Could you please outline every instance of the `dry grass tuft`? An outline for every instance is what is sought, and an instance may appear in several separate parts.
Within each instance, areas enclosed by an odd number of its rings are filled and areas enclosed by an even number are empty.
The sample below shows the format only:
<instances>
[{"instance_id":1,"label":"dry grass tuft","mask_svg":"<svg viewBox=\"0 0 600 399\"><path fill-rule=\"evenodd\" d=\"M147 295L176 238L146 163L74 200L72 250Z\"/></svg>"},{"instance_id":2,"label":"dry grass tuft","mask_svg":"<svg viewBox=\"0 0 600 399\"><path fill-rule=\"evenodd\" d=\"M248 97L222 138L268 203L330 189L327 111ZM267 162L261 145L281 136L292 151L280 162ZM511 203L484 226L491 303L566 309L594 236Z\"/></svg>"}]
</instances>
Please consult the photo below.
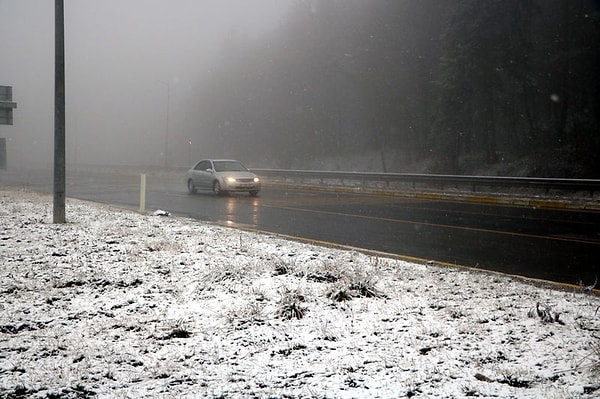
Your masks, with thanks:
<instances>
[{"instance_id":1,"label":"dry grass tuft","mask_svg":"<svg viewBox=\"0 0 600 399\"><path fill-rule=\"evenodd\" d=\"M278 257L273 261L274 267L274 274L275 276L284 275L288 275L292 274L294 269L294 265Z\"/></svg>"},{"instance_id":2,"label":"dry grass tuft","mask_svg":"<svg viewBox=\"0 0 600 399\"><path fill-rule=\"evenodd\" d=\"M232 325L237 330L242 330L252 325L261 325L265 323L267 317L264 304L256 301L252 301L243 306L229 310L225 316L228 323Z\"/></svg>"},{"instance_id":3,"label":"dry grass tuft","mask_svg":"<svg viewBox=\"0 0 600 399\"><path fill-rule=\"evenodd\" d=\"M532 318L539 317L543 323L553 323L555 322L560 324L564 324L560 319L560 313L553 311L551 305L543 305L538 302L535 307L530 309L528 312L528 317Z\"/></svg>"},{"instance_id":4,"label":"dry grass tuft","mask_svg":"<svg viewBox=\"0 0 600 399\"><path fill-rule=\"evenodd\" d=\"M376 278L365 273L356 271L352 274L346 276L334 285L327 293L327 297L337 302L345 301L360 297L371 298L384 298L387 296L377 288Z\"/></svg>"},{"instance_id":5,"label":"dry grass tuft","mask_svg":"<svg viewBox=\"0 0 600 399\"><path fill-rule=\"evenodd\" d=\"M300 289L291 289L284 287L280 292L281 298L277 305L276 316L285 320L298 319L302 319L308 311L308 307L301 305L306 300Z\"/></svg>"}]
</instances>

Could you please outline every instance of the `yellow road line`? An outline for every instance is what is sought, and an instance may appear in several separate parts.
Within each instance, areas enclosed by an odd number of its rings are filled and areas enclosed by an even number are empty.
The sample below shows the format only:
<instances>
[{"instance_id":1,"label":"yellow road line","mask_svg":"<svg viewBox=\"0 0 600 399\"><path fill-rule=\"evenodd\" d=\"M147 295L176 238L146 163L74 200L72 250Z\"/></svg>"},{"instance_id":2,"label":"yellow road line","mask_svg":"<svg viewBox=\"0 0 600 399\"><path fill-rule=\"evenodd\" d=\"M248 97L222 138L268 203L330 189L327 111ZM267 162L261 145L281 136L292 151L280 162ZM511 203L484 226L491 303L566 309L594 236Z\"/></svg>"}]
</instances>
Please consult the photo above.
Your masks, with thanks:
<instances>
[{"instance_id":1,"label":"yellow road line","mask_svg":"<svg viewBox=\"0 0 600 399\"><path fill-rule=\"evenodd\" d=\"M463 227L450 225L410 221L411 220L394 219L370 216L343 213L328 211L314 210L293 207L266 205L261 206L281 209L329 215L342 216L364 219L377 220L396 223L419 225L441 228L445 228L457 230L461 230L503 235L532 238L555 241L566 242L570 242L595 245L600 245L600 242L562 237L547 236L541 235L502 231L503 230L496 230L468 227Z\"/></svg>"}]
</instances>

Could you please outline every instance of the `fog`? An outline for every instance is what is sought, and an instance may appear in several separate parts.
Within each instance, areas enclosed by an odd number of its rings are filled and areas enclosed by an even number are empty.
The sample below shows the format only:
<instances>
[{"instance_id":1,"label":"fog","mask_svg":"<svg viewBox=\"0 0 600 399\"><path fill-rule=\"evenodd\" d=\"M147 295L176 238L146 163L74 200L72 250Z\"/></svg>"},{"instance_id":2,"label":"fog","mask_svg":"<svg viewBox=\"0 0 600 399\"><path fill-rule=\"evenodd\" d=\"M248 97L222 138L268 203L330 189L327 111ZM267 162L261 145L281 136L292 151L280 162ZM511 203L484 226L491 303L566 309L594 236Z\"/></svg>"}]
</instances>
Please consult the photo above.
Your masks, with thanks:
<instances>
[{"instance_id":1,"label":"fog","mask_svg":"<svg viewBox=\"0 0 600 399\"><path fill-rule=\"evenodd\" d=\"M190 157L200 155L199 132L190 101L199 80L214 64L213 59L228 36L235 35L258 37L266 35L279 24L289 2L278 0L177 0L168 2L155 0L65 0L66 135L68 164L103 164L186 165ZM0 126L0 136L7 139L8 168L52 165L54 126L54 2L46 0L0 0L0 85L13 86L13 99L18 105L12 126Z\"/></svg>"},{"instance_id":2,"label":"fog","mask_svg":"<svg viewBox=\"0 0 600 399\"><path fill-rule=\"evenodd\" d=\"M599 75L600 5L597 0L547 0L490 2L422 0L237 0L115 1L67 0L65 6L66 100L67 164L105 164L187 166L200 157L237 157L251 167L524 176L598 178L600 169L600 79ZM8 168L33 163L51 165L53 136L54 2L38 0L18 1L0 0L0 84L13 86L14 101L18 103L13 126L0 126L0 137L7 137Z\"/></svg>"}]
</instances>

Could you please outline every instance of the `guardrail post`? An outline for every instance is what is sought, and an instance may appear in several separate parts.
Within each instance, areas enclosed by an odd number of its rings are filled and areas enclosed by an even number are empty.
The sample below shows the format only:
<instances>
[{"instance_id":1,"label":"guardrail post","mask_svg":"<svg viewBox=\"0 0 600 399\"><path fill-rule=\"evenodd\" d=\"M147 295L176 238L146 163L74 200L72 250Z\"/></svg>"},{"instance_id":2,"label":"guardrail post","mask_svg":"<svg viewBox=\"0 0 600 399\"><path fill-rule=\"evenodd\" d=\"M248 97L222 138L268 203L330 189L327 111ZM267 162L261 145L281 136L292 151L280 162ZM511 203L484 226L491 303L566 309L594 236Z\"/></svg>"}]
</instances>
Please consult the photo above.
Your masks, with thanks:
<instances>
[{"instance_id":1,"label":"guardrail post","mask_svg":"<svg viewBox=\"0 0 600 399\"><path fill-rule=\"evenodd\" d=\"M145 204L146 198L145 200L146 194L146 176L145 174L141 174L140 179L140 205L139 212L141 213L145 213Z\"/></svg>"}]
</instances>

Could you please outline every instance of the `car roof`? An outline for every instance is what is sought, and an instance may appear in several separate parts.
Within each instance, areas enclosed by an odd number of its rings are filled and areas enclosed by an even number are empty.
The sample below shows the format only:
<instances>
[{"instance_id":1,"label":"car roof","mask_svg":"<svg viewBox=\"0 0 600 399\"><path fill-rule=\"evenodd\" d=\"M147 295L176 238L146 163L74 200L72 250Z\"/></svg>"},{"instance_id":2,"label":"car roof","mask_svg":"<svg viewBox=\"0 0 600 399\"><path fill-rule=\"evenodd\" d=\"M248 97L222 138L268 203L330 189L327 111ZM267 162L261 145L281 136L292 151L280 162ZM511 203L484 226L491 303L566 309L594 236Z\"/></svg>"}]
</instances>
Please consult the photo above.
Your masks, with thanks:
<instances>
[{"instance_id":1,"label":"car roof","mask_svg":"<svg viewBox=\"0 0 600 399\"><path fill-rule=\"evenodd\" d=\"M200 162L207 161L213 161L211 162L220 161L234 162L238 162L242 163L238 160L232 159L217 159L207 158L205 159L201 159L196 162L196 164Z\"/></svg>"},{"instance_id":2,"label":"car roof","mask_svg":"<svg viewBox=\"0 0 600 399\"><path fill-rule=\"evenodd\" d=\"M236 162L241 164L244 165L241 161L233 159L215 159L208 158L204 159L201 159L194 163L194 166L199 164L199 163L208 161L209 162Z\"/></svg>"}]
</instances>

